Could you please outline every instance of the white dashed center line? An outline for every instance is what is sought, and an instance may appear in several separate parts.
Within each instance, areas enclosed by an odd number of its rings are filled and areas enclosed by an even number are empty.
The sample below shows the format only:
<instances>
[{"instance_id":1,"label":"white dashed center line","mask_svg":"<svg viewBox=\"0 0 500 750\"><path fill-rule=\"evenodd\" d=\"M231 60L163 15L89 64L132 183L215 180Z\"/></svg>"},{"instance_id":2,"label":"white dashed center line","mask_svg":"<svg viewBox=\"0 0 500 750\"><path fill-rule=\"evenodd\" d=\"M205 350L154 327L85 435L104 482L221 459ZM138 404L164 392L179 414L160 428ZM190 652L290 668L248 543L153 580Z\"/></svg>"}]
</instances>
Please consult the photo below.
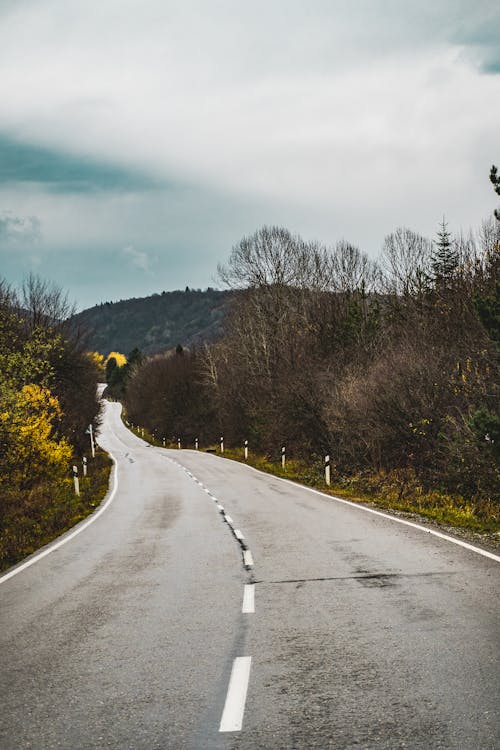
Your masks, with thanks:
<instances>
[{"instance_id":1,"label":"white dashed center line","mask_svg":"<svg viewBox=\"0 0 500 750\"><path fill-rule=\"evenodd\" d=\"M254 563L252 554L250 550L247 549L243 551L243 556L244 564L246 568L250 568L253 567Z\"/></svg>"},{"instance_id":2,"label":"white dashed center line","mask_svg":"<svg viewBox=\"0 0 500 750\"><path fill-rule=\"evenodd\" d=\"M251 665L251 657L238 657L234 660L227 694L219 729L220 732L228 732L241 731L242 726Z\"/></svg>"},{"instance_id":3,"label":"white dashed center line","mask_svg":"<svg viewBox=\"0 0 500 750\"><path fill-rule=\"evenodd\" d=\"M244 587L244 591L242 609L242 613L246 614L255 613L255 584L246 584Z\"/></svg>"}]
</instances>

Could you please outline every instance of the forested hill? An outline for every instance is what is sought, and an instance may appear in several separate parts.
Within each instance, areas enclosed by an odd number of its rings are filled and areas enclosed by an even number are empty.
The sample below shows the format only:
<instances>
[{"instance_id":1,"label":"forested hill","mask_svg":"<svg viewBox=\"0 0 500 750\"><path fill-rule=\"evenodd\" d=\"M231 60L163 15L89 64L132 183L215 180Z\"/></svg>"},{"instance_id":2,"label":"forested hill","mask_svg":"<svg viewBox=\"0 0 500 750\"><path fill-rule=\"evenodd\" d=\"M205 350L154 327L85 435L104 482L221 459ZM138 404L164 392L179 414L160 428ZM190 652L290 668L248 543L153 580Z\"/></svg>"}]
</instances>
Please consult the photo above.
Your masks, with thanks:
<instances>
[{"instance_id":1,"label":"forested hill","mask_svg":"<svg viewBox=\"0 0 500 750\"><path fill-rule=\"evenodd\" d=\"M134 298L113 303L105 302L76 314L73 320L89 332L88 348L106 356L112 351L118 351L127 354L136 347L146 354L152 354L167 350L179 344L188 347L193 344L217 339L222 333L224 317L231 297L235 293L210 289L204 291L187 289L183 291L164 292L143 298Z\"/></svg>"}]
</instances>

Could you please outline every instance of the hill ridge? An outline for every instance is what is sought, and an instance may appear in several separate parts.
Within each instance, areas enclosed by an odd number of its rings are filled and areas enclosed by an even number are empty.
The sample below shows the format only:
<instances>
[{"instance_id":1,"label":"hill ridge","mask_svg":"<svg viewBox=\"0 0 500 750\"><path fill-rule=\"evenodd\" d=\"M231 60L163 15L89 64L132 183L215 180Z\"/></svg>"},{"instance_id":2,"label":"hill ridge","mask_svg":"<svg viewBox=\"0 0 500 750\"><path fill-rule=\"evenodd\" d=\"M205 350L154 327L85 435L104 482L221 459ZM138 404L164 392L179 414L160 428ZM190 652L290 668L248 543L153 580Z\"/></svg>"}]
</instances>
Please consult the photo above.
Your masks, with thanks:
<instances>
[{"instance_id":1,"label":"hill ridge","mask_svg":"<svg viewBox=\"0 0 500 750\"><path fill-rule=\"evenodd\" d=\"M152 355L172 348L179 344L186 346L215 340L221 337L226 313L234 292L209 288L205 290L187 288L183 290L164 291L144 297L135 297L115 302L102 302L73 315L71 321L87 331L87 347L106 356L112 351L119 351L127 354L136 347L146 354Z\"/></svg>"}]
</instances>

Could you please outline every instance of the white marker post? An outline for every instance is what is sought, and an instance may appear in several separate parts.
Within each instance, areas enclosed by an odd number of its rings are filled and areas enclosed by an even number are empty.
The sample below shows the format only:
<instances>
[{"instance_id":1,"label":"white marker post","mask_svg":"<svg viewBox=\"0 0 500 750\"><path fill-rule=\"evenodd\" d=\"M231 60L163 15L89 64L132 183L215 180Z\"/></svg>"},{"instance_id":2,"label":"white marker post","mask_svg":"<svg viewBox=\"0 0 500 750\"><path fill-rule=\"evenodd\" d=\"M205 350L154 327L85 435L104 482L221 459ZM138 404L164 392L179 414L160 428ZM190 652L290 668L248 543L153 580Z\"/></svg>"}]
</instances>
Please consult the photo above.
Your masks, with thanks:
<instances>
[{"instance_id":1,"label":"white marker post","mask_svg":"<svg viewBox=\"0 0 500 750\"><path fill-rule=\"evenodd\" d=\"M325 481L328 486L330 486L330 457L328 454L325 458Z\"/></svg>"},{"instance_id":2,"label":"white marker post","mask_svg":"<svg viewBox=\"0 0 500 750\"><path fill-rule=\"evenodd\" d=\"M222 455L224 452L224 440L223 436L221 436L220 441L220 449Z\"/></svg>"},{"instance_id":3,"label":"white marker post","mask_svg":"<svg viewBox=\"0 0 500 750\"><path fill-rule=\"evenodd\" d=\"M74 483L75 495L80 496L79 482L78 475L78 467L75 465L73 465L73 473Z\"/></svg>"},{"instance_id":4,"label":"white marker post","mask_svg":"<svg viewBox=\"0 0 500 750\"><path fill-rule=\"evenodd\" d=\"M87 461L86 457L83 457L83 476L86 477L87 475Z\"/></svg>"},{"instance_id":5,"label":"white marker post","mask_svg":"<svg viewBox=\"0 0 500 750\"><path fill-rule=\"evenodd\" d=\"M248 440L245 440L244 443L244 455L246 461L248 458Z\"/></svg>"},{"instance_id":6,"label":"white marker post","mask_svg":"<svg viewBox=\"0 0 500 750\"><path fill-rule=\"evenodd\" d=\"M165 439L164 437L162 441L163 442L163 446L165 449Z\"/></svg>"},{"instance_id":7,"label":"white marker post","mask_svg":"<svg viewBox=\"0 0 500 750\"><path fill-rule=\"evenodd\" d=\"M282 469L285 470L286 460L286 451L285 446L282 446L281 453L281 457Z\"/></svg>"},{"instance_id":8,"label":"white marker post","mask_svg":"<svg viewBox=\"0 0 500 750\"><path fill-rule=\"evenodd\" d=\"M199 442L197 437L195 440L195 450L198 450L199 448Z\"/></svg>"},{"instance_id":9,"label":"white marker post","mask_svg":"<svg viewBox=\"0 0 500 750\"><path fill-rule=\"evenodd\" d=\"M90 442L91 448L92 458L95 458L95 447L92 424L90 424L88 430L90 437Z\"/></svg>"},{"instance_id":10,"label":"white marker post","mask_svg":"<svg viewBox=\"0 0 500 750\"><path fill-rule=\"evenodd\" d=\"M179 437L178 440L178 449L181 449L181 441Z\"/></svg>"}]
</instances>

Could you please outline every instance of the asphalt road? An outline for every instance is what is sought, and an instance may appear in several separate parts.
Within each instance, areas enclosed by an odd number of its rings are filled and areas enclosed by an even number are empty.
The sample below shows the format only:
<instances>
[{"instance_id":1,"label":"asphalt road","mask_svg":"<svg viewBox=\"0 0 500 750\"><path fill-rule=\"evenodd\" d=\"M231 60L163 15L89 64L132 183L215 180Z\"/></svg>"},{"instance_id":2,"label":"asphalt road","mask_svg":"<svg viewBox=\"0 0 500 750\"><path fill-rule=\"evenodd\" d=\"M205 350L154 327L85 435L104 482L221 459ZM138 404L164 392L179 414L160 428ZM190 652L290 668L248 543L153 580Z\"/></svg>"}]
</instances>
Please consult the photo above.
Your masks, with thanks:
<instances>
[{"instance_id":1,"label":"asphalt road","mask_svg":"<svg viewBox=\"0 0 500 750\"><path fill-rule=\"evenodd\" d=\"M0 579L0 749L7 750L62 748L161 750L359 748L449 748L481 750L499 748L498 560L409 526L329 498L200 451L171 451L150 447L122 426L118 404L108 404L99 442L117 458L117 488L103 512L50 553Z\"/></svg>"}]
</instances>

